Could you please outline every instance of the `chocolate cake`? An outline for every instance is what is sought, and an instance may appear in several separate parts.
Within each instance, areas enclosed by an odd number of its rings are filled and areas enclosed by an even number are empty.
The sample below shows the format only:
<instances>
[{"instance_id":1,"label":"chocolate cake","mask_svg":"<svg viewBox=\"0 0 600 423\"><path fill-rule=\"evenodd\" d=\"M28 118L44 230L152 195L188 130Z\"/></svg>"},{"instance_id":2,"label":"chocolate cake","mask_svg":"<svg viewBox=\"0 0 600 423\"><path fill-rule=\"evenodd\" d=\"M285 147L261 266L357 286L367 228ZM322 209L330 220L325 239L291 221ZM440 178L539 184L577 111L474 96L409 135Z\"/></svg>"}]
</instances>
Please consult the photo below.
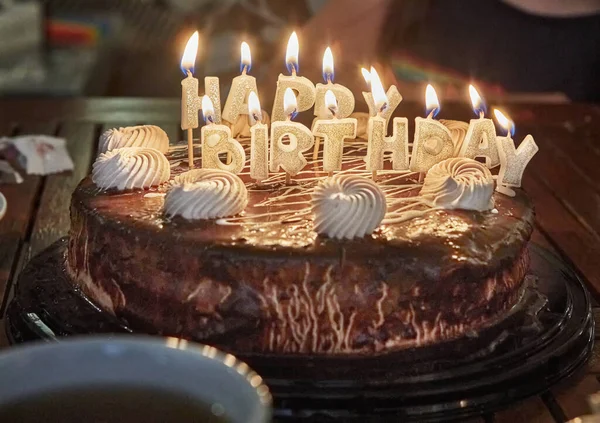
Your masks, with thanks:
<instances>
[{"instance_id":1,"label":"chocolate cake","mask_svg":"<svg viewBox=\"0 0 600 423\"><path fill-rule=\"evenodd\" d=\"M101 190L88 176L73 193L67 266L72 280L94 304L124 320L134 329L165 335L178 336L214 345L233 353L320 354L345 356L384 354L402 349L433 344L472 334L511 309L518 300L529 262L527 244L532 231L533 211L527 195L519 188L515 197L494 193L491 211L453 209L424 205L417 173L381 170L377 183L387 199L387 216L373 234L351 239L322 236L315 231L311 198L316 186L328 176L311 159L305 169L287 186L283 173L274 174L260 185L250 179L246 168L240 175L247 190L248 204L240 215L215 219L193 220L165 214L164 204L169 182L144 190ZM345 145L342 173L370 176L364 169L365 142L358 140ZM188 169L184 147L172 147L168 155L171 181Z\"/></svg>"}]
</instances>

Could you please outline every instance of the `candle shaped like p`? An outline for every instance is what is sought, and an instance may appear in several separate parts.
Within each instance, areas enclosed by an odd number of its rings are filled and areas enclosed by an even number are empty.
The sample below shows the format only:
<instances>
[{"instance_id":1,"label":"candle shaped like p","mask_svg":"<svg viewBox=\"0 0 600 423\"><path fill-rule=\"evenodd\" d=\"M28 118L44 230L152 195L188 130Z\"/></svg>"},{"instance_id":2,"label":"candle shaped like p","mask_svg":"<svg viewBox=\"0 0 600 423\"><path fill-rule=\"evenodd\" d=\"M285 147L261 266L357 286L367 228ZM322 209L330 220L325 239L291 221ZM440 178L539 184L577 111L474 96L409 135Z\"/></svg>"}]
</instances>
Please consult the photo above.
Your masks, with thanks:
<instances>
[{"instance_id":1,"label":"candle shaped like p","mask_svg":"<svg viewBox=\"0 0 600 423\"><path fill-rule=\"evenodd\" d=\"M454 147L450 130L444 125L433 118L440 112L440 104L434 88L429 84L426 89L426 110L427 118L416 117L415 122L415 131L410 168L411 171L424 173L437 163L453 156Z\"/></svg>"},{"instance_id":2,"label":"candle shaped like p","mask_svg":"<svg viewBox=\"0 0 600 423\"><path fill-rule=\"evenodd\" d=\"M371 116L368 121L367 130L368 145L366 161L366 166L367 170L372 172L372 175L375 180L377 171L384 168L384 152L392 152L392 168L395 170L406 170L408 166L408 119L397 117L393 119L393 131L392 136L386 136L387 121L384 115L389 107L388 103L388 99L378 75L375 69L371 68L370 74L371 80L371 96L378 112L375 116Z\"/></svg>"},{"instance_id":3,"label":"candle shaped like p","mask_svg":"<svg viewBox=\"0 0 600 423\"><path fill-rule=\"evenodd\" d=\"M508 196L515 196L515 192L509 187L520 187L522 176L527 165L539 149L532 136L528 134L517 149L512 138L515 127L513 122L501 112L495 108L494 114L499 124L508 134L504 137L496 137L500 162L500 168L497 180L496 190Z\"/></svg>"},{"instance_id":4,"label":"candle shaped like p","mask_svg":"<svg viewBox=\"0 0 600 423\"><path fill-rule=\"evenodd\" d=\"M248 111L251 127L250 131L251 135L250 171L250 177L260 183L263 180L268 178L269 169L268 168L268 154L269 150L268 141L268 126L262 123L262 113L260 103L257 94L252 91L248 97Z\"/></svg>"},{"instance_id":5,"label":"candle shaped like p","mask_svg":"<svg viewBox=\"0 0 600 423\"><path fill-rule=\"evenodd\" d=\"M289 77L282 74L278 75L277 88L274 101L271 118L272 122L285 120L289 117L285 112L284 98L287 88L294 90L297 94L297 112L308 110L313 106L315 99L315 88L313 83L309 79L297 75L299 68L298 62L299 44L297 36L294 31L290 37L288 42L286 54L286 65L291 74Z\"/></svg>"},{"instance_id":6,"label":"candle shaped like p","mask_svg":"<svg viewBox=\"0 0 600 423\"><path fill-rule=\"evenodd\" d=\"M271 122L271 131L270 169L273 173L279 171L280 166L286 173L286 183L290 183L290 177L296 175L304 168L307 163L303 153L308 150L313 146L314 140L313 136L309 128L299 123L292 121L297 112L297 108L296 97L292 89L288 87L285 91L284 96L284 110L287 117L286 121ZM289 138L289 144L283 144L284 138Z\"/></svg>"},{"instance_id":7,"label":"candle shaped like p","mask_svg":"<svg viewBox=\"0 0 600 423\"><path fill-rule=\"evenodd\" d=\"M474 159L478 157L485 158L486 164L489 169L498 166L500 162L496 139L496 131L492 120L484 117L486 110L486 104L473 85L469 85L469 92L474 112L480 118L471 120L464 140L459 152L460 156L466 157Z\"/></svg>"},{"instance_id":8,"label":"candle shaped like p","mask_svg":"<svg viewBox=\"0 0 600 423\"><path fill-rule=\"evenodd\" d=\"M328 172L331 176L333 172L342 168L343 145L346 138L356 138L357 119L351 118L337 119L338 105L336 97L332 90L327 90L325 96L325 104L333 118L331 119L321 119L317 120L313 128L313 132L316 136L323 137L324 141L324 152L323 169Z\"/></svg>"},{"instance_id":9,"label":"candle shaped like p","mask_svg":"<svg viewBox=\"0 0 600 423\"><path fill-rule=\"evenodd\" d=\"M316 86L316 95L314 111L314 115L321 119L325 119L332 118L332 111L327 107L325 96L327 91L332 91L337 101L337 117L341 119L348 117L354 111L355 101L353 94L347 87L333 82L334 80L334 66L333 55L331 50L328 46L323 56L322 71L325 84L319 83Z\"/></svg>"},{"instance_id":10,"label":"candle shaped like p","mask_svg":"<svg viewBox=\"0 0 600 423\"><path fill-rule=\"evenodd\" d=\"M244 167L245 163L245 151L239 142L232 138L230 128L225 125L214 123L214 108L211 100L206 94L202 99L202 107L204 118L207 124L201 128L202 152L202 164L203 168L213 168L225 170L236 174L240 173ZM228 164L223 163L220 156L226 154L231 158L231 162Z\"/></svg>"},{"instance_id":11,"label":"candle shaped like p","mask_svg":"<svg viewBox=\"0 0 600 423\"><path fill-rule=\"evenodd\" d=\"M395 85L391 85L386 92L387 102L387 107L383 111L378 108L374 99L371 91L364 92L362 93L368 107L370 116L375 116L379 115L385 119L385 126L386 128L393 113L402 100L402 97ZM361 72L370 91L371 89L371 78L372 80L371 72L364 68L361 68Z\"/></svg>"},{"instance_id":12,"label":"candle shaped like p","mask_svg":"<svg viewBox=\"0 0 600 423\"><path fill-rule=\"evenodd\" d=\"M256 79L248 74L251 68L251 58L250 47L246 42L242 42L241 47L241 56L240 63L241 75L233 78L231 87L222 114L223 119L234 125L240 114L245 114L249 111L246 103L249 95L252 92L258 93L256 83Z\"/></svg>"}]
</instances>

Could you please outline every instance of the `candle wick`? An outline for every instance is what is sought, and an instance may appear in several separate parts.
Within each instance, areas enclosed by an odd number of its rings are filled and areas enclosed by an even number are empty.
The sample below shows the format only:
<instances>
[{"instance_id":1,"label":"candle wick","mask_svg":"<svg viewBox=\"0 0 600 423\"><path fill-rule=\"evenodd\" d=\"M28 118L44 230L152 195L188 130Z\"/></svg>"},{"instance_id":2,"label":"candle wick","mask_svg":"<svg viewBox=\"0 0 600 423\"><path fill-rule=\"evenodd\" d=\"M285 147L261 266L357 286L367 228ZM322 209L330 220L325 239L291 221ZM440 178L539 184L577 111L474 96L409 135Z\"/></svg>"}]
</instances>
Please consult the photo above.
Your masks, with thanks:
<instances>
[{"instance_id":1,"label":"candle wick","mask_svg":"<svg viewBox=\"0 0 600 423\"><path fill-rule=\"evenodd\" d=\"M193 76L191 72L190 69L186 69L187 77L192 78L190 77L194 77Z\"/></svg>"},{"instance_id":2,"label":"candle wick","mask_svg":"<svg viewBox=\"0 0 600 423\"><path fill-rule=\"evenodd\" d=\"M335 107L329 107L328 109L331 113L334 119L335 117L336 119L337 109L336 107Z\"/></svg>"},{"instance_id":3,"label":"candle wick","mask_svg":"<svg viewBox=\"0 0 600 423\"><path fill-rule=\"evenodd\" d=\"M380 114L384 112L387 108L388 106L386 102L384 102L381 106L378 112Z\"/></svg>"},{"instance_id":4,"label":"candle wick","mask_svg":"<svg viewBox=\"0 0 600 423\"><path fill-rule=\"evenodd\" d=\"M479 118L482 119L484 118L484 113L481 109L479 112Z\"/></svg>"},{"instance_id":5,"label":"candle wick","mask_svg":"<svg viewBox=\"0 0 600 423\"><path fill-rule=\"evenodd\" d=\"M296 70L296 66L295 64L291 64L291 68L292 68L291 70L292 76L296 76L297 72Z\"/></svg>"},{"instance_id":6,"label":"candle wick","mask_svg":"<svg viewBox=\"0 0 600 423\"><path fill-rule=\"evenodd\" d=\"M328 73L326 78L327 80L327 84L332 84L332 74L330 73Z\"/></svg>"},{"instance_id":7,"label":"candle wick","mask_svg":"<svg viewBox=\"0 0 600 423\"><path fill-rule=\"evenodd\" d=\"M427 119L432 119L435 111L435 109L434 109L432 110L431 110L427 117Z\"/></svg>"},{"instance_id":8,"label":"candle wick","mask_svg":"<svg viewBox=\"0 0 600 423\"><path fill-rule=\"evenodd\" d=\"M210 116L207 116L207 121L211 124L215 123L214 122L214 119L212 115L208 115Z\"/></svg>"}]
</instances>

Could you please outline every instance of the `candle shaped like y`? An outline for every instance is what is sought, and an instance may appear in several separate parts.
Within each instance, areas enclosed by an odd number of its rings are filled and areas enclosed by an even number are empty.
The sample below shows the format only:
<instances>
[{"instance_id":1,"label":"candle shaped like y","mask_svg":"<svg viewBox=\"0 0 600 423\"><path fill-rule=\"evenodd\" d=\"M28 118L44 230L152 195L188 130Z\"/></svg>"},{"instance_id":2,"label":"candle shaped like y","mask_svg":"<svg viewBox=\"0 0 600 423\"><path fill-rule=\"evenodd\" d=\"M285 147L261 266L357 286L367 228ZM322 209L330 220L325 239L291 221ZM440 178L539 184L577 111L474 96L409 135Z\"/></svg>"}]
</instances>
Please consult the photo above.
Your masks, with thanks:
<instances>
[{"instance_id":1,"label":"candle shaped like y","mask_svg":"<svg viewBox=\"0 0 600 423\"><path fill-rule=\"evenodd\" d=\"M478 115L478 119L471 119L465 138L459 152L460 156L466 157L474 159L480 157L485 159L488 168L492 168L498 166L500 162L499 154L496 141L496 131L492 120L484 117L486 112L486 104L473 85L469 85L469 92L474 112Z\"/></svg>"},{"instance_id":2,"label":"candle shaped like y","mask_svg":"<svg viewBox=\"0 0 600 423\"><path fill-rule=\"evenodd\" d=\"M515 196L515 191L509 187L520 187L523 174L527 165L539 149L532 136L528 134L516 149L512 138L515 128L514 123L500 111L495 109L494 114L499 124L508 134L504 137L496 137L500 162L500 168L497 180L496 190L508 196Z\"/></svg>"},{"instance_id":3,"label":"candle shaped like y","mask_svg":"<svg viewBox=\"0 0 600 423\"><path fill-rule=\"evenodd\" d=\"M282 74L278 76L277 87L271 117L272 122L285 120L289 117L285 114L284 98L287 88L294 90L297 94L296 103L297 101L297 112L308 110L313 106L315 99L315 89L314 85L309 79L297 75L299 68L298 62L299 45L297 36L294 31L290 37L288 42L286 54L286 65L291 74L289 77Z\"/></svg>"},{"instance_id":4,"label":"candle shaped like y","mask_svg":"<svg viewBox=\"0 0 600 423\"><path fill-rule=\"evenodd\" d=\"M356 118L348 118L338 119L337 115L338 111L338 105L336 97L332 90L327 90L325 96L325 103L332 116L332 119L321 119L317 120L313 128L313 134L324 139L324 148L323 169L328 172L330 176L337 170L341 170L342 166L343 146L345 138L356 138L357 122Z\"/></svg>"},{"instance_id":5,"label":"candle shaped like y","mask_svg":"<svg viewBox=\"0 0 600 423\"><path fill-rule=\"evenodd\" d=\"M384 169L384 152L392 152L392 168L395 170L406 170L408 167L408 122L407 118L397 117L393 119L393 129L392 136L386 136L387 121L384 115L388 107L388 99L378 75L375 69L371 68L370 74L371 80L371 95L378 111L376 115L369 118L367 129L368 147L367 151L366 164L367 170L372 172L373 178L375 178L377 171Z\"/></svg>"},{"instance_id":6,"label":"candle shaped like y","mask_svg":"<svg viewBox=\"0 0 600 423\"><path fill-rule=\"evenodd\" d=\"M240 173L244 167L245 163L245 151L239 142L232 138L230 128L225 125L214 123L214 108L211 100L206 94L202 99L202 108L205 122L208 123L201 128L202 151L202 168L213 168L225 170L236 174ZM231 159L229 164L223 163L220 156L227 154Z\"/></svg>"},{"instance_id":7,"label":"candle shaped like y","mask_svg":"<svg viewBox=\"0 0 600 423\"><path fill-rule=\"evenodd\" d=\"M434 88L429 84L426 89L426 112L427 118L416 117L415 122L415 132L410 165L410 170L416 172L424 173L437 163L453 156L454 147L450 130L441 123L433 119L440 112L440 105Z\"/></svg>"},{"instance_id":8,"label":"candle shaped like y","mask_svg":"<svg viewBox=\"0 0 600 423\"><path fill-rule=\"evenodd\" d=\"M269 171L268 166L268 153L269 151L268 140L269 142L267 125L262 123L262 113L259 99L256 93L252 91L249 95L248 100L248 111L251 127L250 131L251 135L250 170L250 176L259 183L268 178Z\"/></svg>"},{"instance_id":9,"label":"candle shaped like y","mask_svg":"<svg viewBox=\"0 0 600 423\"><path fill-rule=\"evenodd\" d=\"M255 77L249 75L251 67L251 55L249 46L246 42L242 42L241 47L241 59L240 63L241 75L233 78L231 88L224 107L222 115L223 119L234 125L239 115L248 113L248 107L247 103L248 97L251 92L258 94Z\"/></svg>"},{"instance_id":10,"label":"candle shaped like y","mask_svg":"<svg viewBox=\"0 0 600 423\"><path fill-rule=\"evenodd\" d=\"M313 136L309 128L299 123L291 121L297 113L297 108L296 97L292 89L288 87L285 91L284 96L284 110L287 117L286 121L271 122L271 131L270 168L272 172L278 172L281 166L286 173L286 183L290 183L290 177L296 175L306 166L307 162L303 154L313 146L314 140ZM289 143L285 144L283 142L285 138L289 138Z\"/></svg>"},{"instance_id":11,"label":"candle shaped like y","mask_svg":"<svg viewBox=\"0 0 600 423\"><path fill-rule=\"evenodd\" d=\"M387 102L387 107L382 111L378 108L373 98L371 90L371 72L364 68L360 69L369 90L369 91L362 93L369 110L369 116L375 116L379 115L385 119L385 124L386 128L393 113L402 100L402 97L395 85L391 85L386 92Z\"/></svg>"}]
</instances>

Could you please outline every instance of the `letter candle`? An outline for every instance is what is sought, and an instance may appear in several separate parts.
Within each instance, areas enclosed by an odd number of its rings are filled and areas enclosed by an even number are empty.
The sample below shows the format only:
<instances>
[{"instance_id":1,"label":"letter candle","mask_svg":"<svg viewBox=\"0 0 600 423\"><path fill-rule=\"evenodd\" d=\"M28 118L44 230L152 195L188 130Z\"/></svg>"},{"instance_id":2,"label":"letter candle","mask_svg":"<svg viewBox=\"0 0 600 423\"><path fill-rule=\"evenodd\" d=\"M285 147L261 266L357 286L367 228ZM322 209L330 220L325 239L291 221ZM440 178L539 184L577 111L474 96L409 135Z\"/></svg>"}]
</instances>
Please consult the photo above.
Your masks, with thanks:
<instances>
[{"instance_id":1,"label":"letter candle","mask_svg":"<svg viewBox=\"0 0 600 423\"><path fill-rule=\"evenodd\" d=\"M288 116L285 112L284 98L287 88L293 89L297 94L297 112L308 110L313 106L315 99L315 89L314 84L307 78L296 75L299 69L298 62L299 45L297 36L294 31L290 37L288 42L286 54L286 65L291 74L289 77L282 74L278 76L277 87L271 117L272 122L287 120Z\"/></svg>"},{"instance_id":2,"label":"letter candle","mask_svg":"<svg viewBox=\"0 0 600 423\"><path fill-rule=\"evenodd\" d=\"M269 170L268 165L269 142L267 125L263 124L262 119L262 113L259 99L256 93L252 91L248 97L248 112L251 126L250 130L251 136L250 171L250 176L260 184L261 181L268 178Z\"/></svg>"},{"instance_id":3,"label":"letter candle","mask_svg":"<svg viewBox=\"0 0 600 423\"><path fill-rule=\"evenodd\" d=\"M373 99L373 95L370 91L362 93L369 109L369 115L372 116L381 115L385 120L385 128L387 128L390 119L393 113L403 99L396 86L392 84L388 89L386 93L387 101L387 108L383 111L379 111ZM369 90L371 90L371 74L366 68L360 68Z\"/></svg>"},{"instance_id":4,"label":"letter candle","mask_svg":"<svg viewBox=\"0 0 600 423\"><path fill-rule=\"evenodd\" d=\"M517 149L512 138L515 128L514 123L500 111L495 109L494 114L499 124L508 134L504 137L496 137L498 148L500 163L500 168L497 180L496 190L508 196L515 196L515 192L509 187L520 187L523 173L526 167L529 162L539 149L532 136L528 134Z\"/></svg>"},{"instance_id":5,"label":"letter candle","mask_svg":"<svg viewBox=\"0 0 600 423\"><path fill-rule=\"evenodd\" d=\"M252 91L258 94L256 79L248 74L251 69L251 55L249 46L246 42L242 42L241 46L240 75L233 78L231 88L224 107L222 115L223 119L234 125L239 115L248 113L248 107L246 103L249 95Z\"/></svg>"}]
</instances>

